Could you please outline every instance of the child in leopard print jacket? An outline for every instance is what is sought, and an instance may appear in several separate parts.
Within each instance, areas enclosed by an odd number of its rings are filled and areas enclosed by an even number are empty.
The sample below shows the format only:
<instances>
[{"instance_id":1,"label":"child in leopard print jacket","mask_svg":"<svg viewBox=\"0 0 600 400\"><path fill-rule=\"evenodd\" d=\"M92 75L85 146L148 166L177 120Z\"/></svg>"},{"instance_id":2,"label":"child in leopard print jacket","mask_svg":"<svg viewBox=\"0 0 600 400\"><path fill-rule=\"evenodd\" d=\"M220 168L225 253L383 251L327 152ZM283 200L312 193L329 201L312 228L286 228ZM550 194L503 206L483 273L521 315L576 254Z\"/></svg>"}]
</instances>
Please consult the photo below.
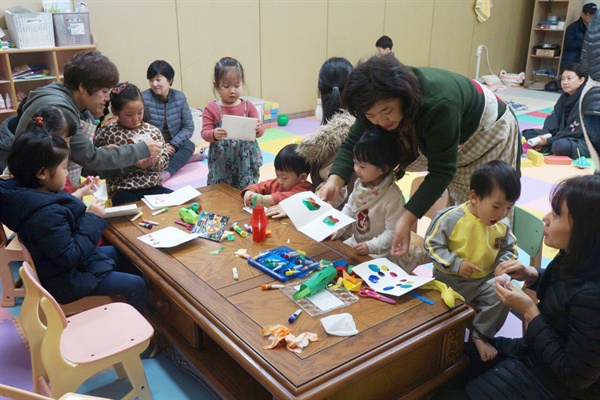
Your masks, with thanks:
<instances>
[{"instance_id":1,"label":"child in leopard print jacket","mask_svg":"<svg viewBox=\"0 0 600 400\"><path fill-rule=\"evenodd\" d=\"M133 84L127 82L116 85L111 91L110 98L111 113L119 119L110 123L98 130L93 144L98 147L115 145L119 146L138 142L149 139L163 143L162 134L159 129L145 121L144 104L140 90ZM149 157L136 163L134 169L128 168L123 176L107 179L108 192L114 206L141 200L145 195L169 193L173 191L161 186L162 182L160 172L169 165L169 156L165 146L158 157Z\"/></svg>"}]
</instances>

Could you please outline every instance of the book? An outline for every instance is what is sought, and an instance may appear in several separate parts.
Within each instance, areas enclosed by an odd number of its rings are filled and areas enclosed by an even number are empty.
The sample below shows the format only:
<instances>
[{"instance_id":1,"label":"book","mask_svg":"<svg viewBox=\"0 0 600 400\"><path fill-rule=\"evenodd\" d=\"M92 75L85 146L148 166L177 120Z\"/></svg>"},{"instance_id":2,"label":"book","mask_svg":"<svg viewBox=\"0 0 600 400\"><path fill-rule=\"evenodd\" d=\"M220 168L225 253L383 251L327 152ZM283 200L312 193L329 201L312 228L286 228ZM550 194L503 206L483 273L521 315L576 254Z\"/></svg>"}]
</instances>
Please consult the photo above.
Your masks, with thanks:
<instances>
[{"instance_id":1,"label":"book","mask_svg":"<svg viewBox=\"0 0 600 400\"><path fill-rule=\"evenodd\" d=\"M198 217L198 220L194 226L191 233L203 238L215 241L220 242L230 217L223 215L201 211Z\"/></svg>"},{"instance_id":2,"label":"book","mask_svg":"<svg viewBox=\"0 0 600 400\"><path fill-rule=\"evenodd\" d=\"M328 237L347 225L355 221L354 219L344 214L319 198L315 193L306 191L296 194L280 202L280 205L295 225L296 229L316 241L321 241Z\"/></svg>"}]
</instances>

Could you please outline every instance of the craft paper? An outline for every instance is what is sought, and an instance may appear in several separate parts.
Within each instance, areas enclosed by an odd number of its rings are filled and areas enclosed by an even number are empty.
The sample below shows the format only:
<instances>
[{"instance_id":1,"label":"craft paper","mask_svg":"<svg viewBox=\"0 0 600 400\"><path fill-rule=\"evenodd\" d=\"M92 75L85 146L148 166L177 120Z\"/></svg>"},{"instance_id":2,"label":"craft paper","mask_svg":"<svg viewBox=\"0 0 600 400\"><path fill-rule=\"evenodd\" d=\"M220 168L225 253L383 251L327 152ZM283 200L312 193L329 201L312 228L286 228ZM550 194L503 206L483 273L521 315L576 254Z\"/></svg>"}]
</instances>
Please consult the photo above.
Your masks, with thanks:
<instances>
[{"instance_id":1,"label":"craft paper","mask_svg":"<svg viewBox=\"0 0 600 400\"><path fill-rule=\"evenodd\" d=\"M317 241L321 241L355 220L334 208L329 204L323 201L315 194L307 191L296 194L284 200L279 203L288 216L294 224L297 230Z\"/></svg>"},{"instance_id":2,"label":"craft paper","mask_svg":"<svg viewBox=\"0 0 600 400\"><path fill-rule=\"evenodd\" d=\"M243 117L231 115L223 115L222 122L222 127L227 133L227 139L236 139L248 141L256 141L256 129L257 119L253 118Z\"/></svg>"},{"instance_id":3,"label":"craft paper","mask_svg":"<svg viewBox=\"0 0 600 400\"><path fill-rule=\"evenodd\" d=\"M138 239L147 244L156 248L167 248L174 247L197 238L197 235L187 233L182 230L172 226L138 237Z\"/></svg>"},{"instance_id":4,"label":"craft paper","mask_svg":"<svg viewBox=\"0 0 600 400\"><path fill-rule=\"evenodd\" d=\"M368 286L380 293L396 296L400 296L433 280L433 277L423 277L409 274L400 267L390 261L386 258L379 258L359 264L352 269L352 272L360 276Z\"/></svg>"},{"instance_id":5,"label":"craft paper","mask_svg":"<svg viewBox=\"0 0 600 400\"><path fill-rule=\"evenodd\" d=\"M337 308L344 306L344 302L337 297L332 293L327 290L323 290L312 296L305 298L309 301L315 306L324 312ZM295 290L300 290L300 285L294 286Z\"/></svg>"},{"instance_id":6,"label":"craft paper","mask_svg":"<svg viewBox=\"0 0 600 400\"><path fill-rule=\"evenodd\" d=\"M121 206L111 207L105 209L105 218L108 218L120 216L133 215L138 213L141 211L141 207L139 207L134 204L129 204Z\"/></svg>"},{"instance_id":7,"label":"craft paper","mask_svg":"<svg viewBox=\"0 0 600 400\"><path fill-rule=\"evenodd\" d=\"M200 195L201 193L189 185L186 186L168 194L152 195L147 195L142 198L142 200L152 211L166 207L182 205L182 204L187 202Z\"/></svg>"}]
</instances>

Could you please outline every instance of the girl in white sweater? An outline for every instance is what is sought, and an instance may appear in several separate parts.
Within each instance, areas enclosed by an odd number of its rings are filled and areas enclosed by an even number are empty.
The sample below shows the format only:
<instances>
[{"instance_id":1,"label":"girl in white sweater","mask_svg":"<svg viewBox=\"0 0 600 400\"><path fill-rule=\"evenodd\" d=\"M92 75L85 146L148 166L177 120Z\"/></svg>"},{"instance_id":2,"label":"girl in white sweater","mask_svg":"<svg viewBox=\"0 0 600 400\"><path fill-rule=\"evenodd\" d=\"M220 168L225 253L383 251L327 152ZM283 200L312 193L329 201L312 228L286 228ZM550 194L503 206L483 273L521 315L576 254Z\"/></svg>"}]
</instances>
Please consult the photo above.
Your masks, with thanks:
<instances>
[{"instance_id":1,"label":"girl in white sweater","mask_svg":"<svg viewBox=\"0 0 600 400\"><path fill-rule=\"evenodd\" d=\"M360 255L368 255L374 258L386 257L409 272L417 266L425 255L424 249L415 245L411 246L409 252L405 256L395 257L390 255L391 246L393 241L395 225L403 209L405 200L401 191L395 182L395 174L399 172L400 144L397 137L377 127L365 131L353 149L354 165L354 170L357 176L354 188L342 212L356 220L353 224L342 229L332 236L330 240L345 239L344 243L352 247Z\"/></svg>"}]
</instances>

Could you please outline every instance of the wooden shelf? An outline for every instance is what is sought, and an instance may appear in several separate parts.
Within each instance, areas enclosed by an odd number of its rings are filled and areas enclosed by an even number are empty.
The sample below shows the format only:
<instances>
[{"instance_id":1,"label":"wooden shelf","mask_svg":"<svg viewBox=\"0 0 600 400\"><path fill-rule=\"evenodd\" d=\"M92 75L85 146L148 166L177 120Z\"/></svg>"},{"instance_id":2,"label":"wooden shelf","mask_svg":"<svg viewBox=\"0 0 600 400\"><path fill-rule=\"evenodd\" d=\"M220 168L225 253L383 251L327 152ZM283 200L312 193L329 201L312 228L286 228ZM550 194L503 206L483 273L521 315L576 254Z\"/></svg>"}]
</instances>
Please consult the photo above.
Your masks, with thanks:
<instances>
[{"instance_id":1,"label":"wooden shelf","mask_svg":"<svg viewBox=\"0 0 600 400\"><path fill-rule=\"evenodd\" d=\"M28 95L30 91L53 82L58 82L62 80L64 66L65 62L73 57L76 53L86 50L93 50L97 47L94 45L84 45L82 46L54 47L50 48L10 49L0 49L0 74L3 78L0 82L3 86L0 95L4 97L8 94L11 98L13 105L18 106L17 95L18 91ZM36 65L44 64L49 71L50 75L42 77L27 79L13 79L12 74L13 68L21 64ZM9 116L14 114L15 110L0 111L0 123Z\"/></svg>"}]
</instances>

